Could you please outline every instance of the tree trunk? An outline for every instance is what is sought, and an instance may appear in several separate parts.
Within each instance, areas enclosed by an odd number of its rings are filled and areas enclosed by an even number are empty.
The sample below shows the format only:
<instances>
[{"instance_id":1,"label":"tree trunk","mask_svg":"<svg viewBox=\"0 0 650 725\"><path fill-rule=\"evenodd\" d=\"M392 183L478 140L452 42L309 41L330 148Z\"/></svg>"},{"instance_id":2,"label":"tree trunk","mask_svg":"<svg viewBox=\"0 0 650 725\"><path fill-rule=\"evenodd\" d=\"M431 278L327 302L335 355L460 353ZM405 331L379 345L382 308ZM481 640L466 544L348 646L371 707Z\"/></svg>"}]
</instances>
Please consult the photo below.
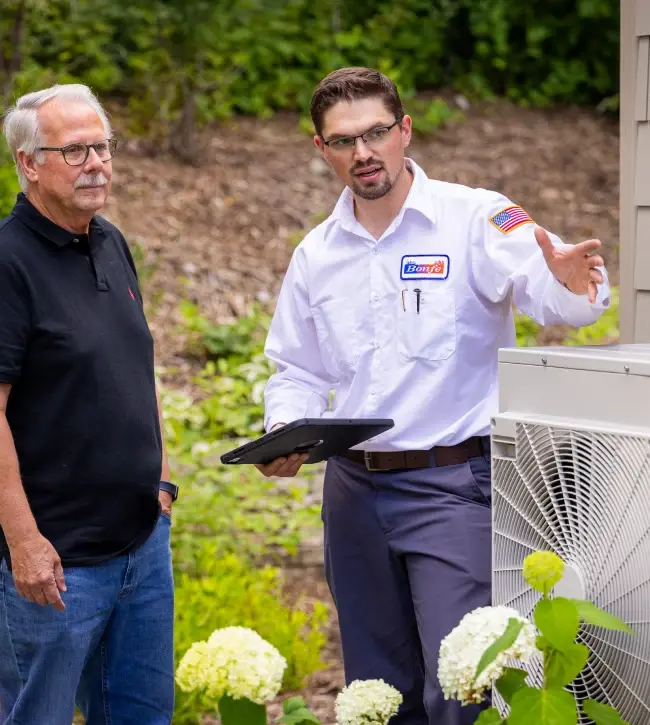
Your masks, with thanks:
<instances>
[{"instance_id":1,"label":"tree trunk","mask_svg":"<svg viewBox=\"0 0 650 725\"><path fill-rule=\"evenodd\" d=\"M13 76L22 70L23 60L23 51L27 14L27 5L26 0L19 0L13 18L13 26L11 32L9 48L4 48L3 59L3 70L5 74L4 90L3 91L5 105L9 104L13 85Z\"/></svg>"}]
</instances>

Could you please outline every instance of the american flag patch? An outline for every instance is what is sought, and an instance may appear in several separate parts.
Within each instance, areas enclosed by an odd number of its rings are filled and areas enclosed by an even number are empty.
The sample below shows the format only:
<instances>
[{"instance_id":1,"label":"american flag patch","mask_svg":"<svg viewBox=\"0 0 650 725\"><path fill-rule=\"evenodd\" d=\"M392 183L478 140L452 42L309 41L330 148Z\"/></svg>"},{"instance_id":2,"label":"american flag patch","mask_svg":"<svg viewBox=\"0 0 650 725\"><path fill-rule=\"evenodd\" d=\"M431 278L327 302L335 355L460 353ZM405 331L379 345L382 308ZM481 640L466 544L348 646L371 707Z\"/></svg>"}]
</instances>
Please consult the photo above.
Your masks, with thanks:
<instances>
[{"instance_id":1,"label":"american flag patch","mask_svg":"<svg viewBox=\"0 0 650 725\"><path fill-rule=\"evenodd\" d=\"M508 233L524 224L534 222L525 210L518 206L513 205L502 210L491 217L489 221L498 229L504 233Z\"/></svg>"}]
</instances>

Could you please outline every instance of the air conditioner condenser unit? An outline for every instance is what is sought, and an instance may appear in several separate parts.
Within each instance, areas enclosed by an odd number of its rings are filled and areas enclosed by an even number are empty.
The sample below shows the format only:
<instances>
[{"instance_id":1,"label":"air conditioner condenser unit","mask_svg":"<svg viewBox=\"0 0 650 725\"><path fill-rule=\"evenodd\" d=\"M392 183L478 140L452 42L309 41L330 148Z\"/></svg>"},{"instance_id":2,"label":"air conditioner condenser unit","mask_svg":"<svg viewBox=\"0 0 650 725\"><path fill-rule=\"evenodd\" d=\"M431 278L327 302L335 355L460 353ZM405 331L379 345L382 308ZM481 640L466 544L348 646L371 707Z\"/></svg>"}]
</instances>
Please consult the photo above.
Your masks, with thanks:
<instances>
[{"instance_id":1,"label":"air conditioner condenser unit","mask_svg":"<svg viewBox=\"0 0 650 725\"><path fill-rule=\"evenodd\" d=\"M622 618L635 632L635 636L582 624L578 639L592 651L585 669L568 689L578 701L591 697L611 705L632 725L650 724L650 344L606 346L502 349L499 354L499 412L492 421L493 491L493 604L511 606L530 619L539 595L528 587L521 573L523 559L534 550L555 551L568 564L562 581L555 588L555 595L586 599ZM544 678L540 659L528 665L530 683L540 687ZM497 695L496 704L505 715L505 705Z\"/></svg>"}]
</instances>

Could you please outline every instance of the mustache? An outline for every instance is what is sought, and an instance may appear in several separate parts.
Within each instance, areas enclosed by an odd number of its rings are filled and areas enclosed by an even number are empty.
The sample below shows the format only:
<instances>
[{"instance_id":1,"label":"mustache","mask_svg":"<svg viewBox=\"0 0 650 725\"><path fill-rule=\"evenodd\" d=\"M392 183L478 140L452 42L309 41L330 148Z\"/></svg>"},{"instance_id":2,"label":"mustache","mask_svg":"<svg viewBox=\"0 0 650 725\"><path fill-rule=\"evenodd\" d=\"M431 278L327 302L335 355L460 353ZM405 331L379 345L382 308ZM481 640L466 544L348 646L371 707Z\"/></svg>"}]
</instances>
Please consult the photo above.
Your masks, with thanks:
<instances>
[{"instance_id":1,"label":"mustache","mask_svg":"<svg viewBox=\"0 0 650 725\"><path fill-rule=\"evenodd\" d=\"M374 159L370 159L364 162L357 162L350 170L351 173L355 173L357 170L372 167L384 168L382 163Z\"/></svg>"},{"instance_id":2,"label":"mustache","mask_svg":"<svg viewBox=\"0 0 650 725\"><path fill-rule=\"evenodd\" d=\"M95 174L82 174L76 181L74 187L76 189L94 186L100 186L108 184L108 180L104 174L102 172Z\"/></svg>"}]
</instances>

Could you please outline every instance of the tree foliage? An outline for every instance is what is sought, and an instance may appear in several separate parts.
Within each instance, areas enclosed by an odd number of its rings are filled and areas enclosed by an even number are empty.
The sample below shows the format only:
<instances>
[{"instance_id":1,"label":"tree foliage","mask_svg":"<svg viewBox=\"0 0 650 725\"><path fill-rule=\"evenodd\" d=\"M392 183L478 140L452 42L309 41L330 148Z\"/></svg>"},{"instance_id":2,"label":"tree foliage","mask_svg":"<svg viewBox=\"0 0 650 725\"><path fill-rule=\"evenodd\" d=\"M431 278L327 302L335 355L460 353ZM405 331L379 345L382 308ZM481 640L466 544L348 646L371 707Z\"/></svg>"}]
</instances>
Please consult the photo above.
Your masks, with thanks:
<instances>
[{"instance_id":1,"label":"tree foliage","mask_svg":"<svg viewBox=\"0 0 650 725\"><path fill-rule=\"evenodd\" d=\"M180 152L194 153L190 131L201 123L243 112L263 117L279 109L306 109L315 83L326 73L345 64L376 66L391 76L404 94L451 85L467 93L504 95L523 103L598 103L616 96L618 89L618 0L475 0L319 0L138 0L5 0L0 26L0 80L6 102L19 93L57 81L79 80L92 86L103 98L114 97L127 103L135 130L155 135L173 130Z\"/></svg>"}]
</instances>

